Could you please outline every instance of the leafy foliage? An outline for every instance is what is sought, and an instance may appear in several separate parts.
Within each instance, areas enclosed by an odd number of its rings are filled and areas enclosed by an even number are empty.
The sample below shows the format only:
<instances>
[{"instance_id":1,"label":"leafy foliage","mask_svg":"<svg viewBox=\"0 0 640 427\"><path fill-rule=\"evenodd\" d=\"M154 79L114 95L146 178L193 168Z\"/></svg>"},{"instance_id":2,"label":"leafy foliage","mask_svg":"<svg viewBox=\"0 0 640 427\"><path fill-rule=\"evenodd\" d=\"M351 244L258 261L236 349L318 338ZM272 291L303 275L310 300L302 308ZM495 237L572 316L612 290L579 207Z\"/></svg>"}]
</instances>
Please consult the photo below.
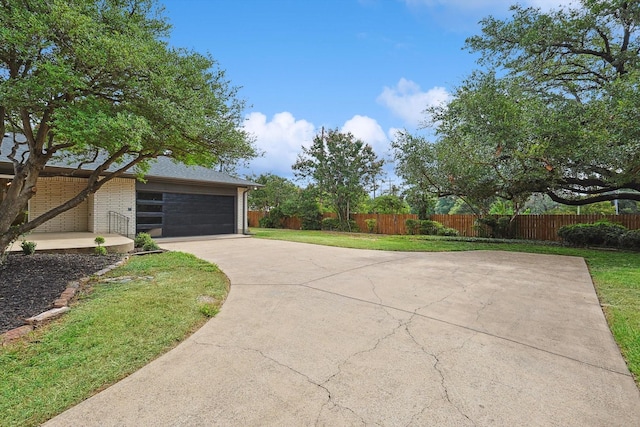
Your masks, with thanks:
<instances>
[{"instance_id":1,"label":"leafy foliage","mask_svg":"<svg viewBox=\"0 0 640 427\"><path fill-rule=\"evenodd\" d=\"M486 237L502 239L513 237L512 223L509 218L511 217L491 215L486 217L476 218L474 228L477 230L480 237Z\"/></svg>"},{"instance_id":2,"label":"leafy foliage","mask_svg":"<svg viewBox=\"0 0 640 427\"><path fill-rule=\"evenodd\" d=\"M421 220L407 219L405 222L405 226L408 234L413 235L427 235L450 236L458 236L459 232L455 229L443 226L443 224L437 221L431 220Z\"/></svg>"},{"instance_id":3,"label":"leafy foliage","mask_svg":"<svg viewBox=\"0 0 640 427\"><path fill-rule=\"evenodd\" d=\"M615 224L605 221L601 221L593 224L575 224L561 227L558 231L558 235L566 243L573 246L600 246L617 247L620 243L621 237L628 231L623 225ZM630 236L625 242L632 242L635 236Z\"/></svg>"},{"instance_id":4,"label":"leafy foliage","mask_svg":"<svg viewBox=\"0 0 640 427\"><path fill-rule=\"evenodd\" d=\"M21 248L22 250L24 255L32 255L34 254L36 249L37 243L32 241L26 241L26 240L21 242Z\"/></svg>"},{"instance_id":5,"label":"leafy foliage","mask_svg":"<svg viewBox=\"0 0 640 427\"><path fill-rule=\"evenodd\" d=\"M275 207L270 209L265 216L259 219L259 226L263 228L283 228L283 223L285 216L282 211L281 207Z\"/></svg>"},{"instance_id":6,"label":"leafy foliage","mask_svg":"<svg viewBox=\"0 0 640 427\"><path fill-rule=\"evenodd\" d=\"M369 233L373 233L375 231L377 224L377 220L374 218L368 218L370 219L365 219L365 223L367 227L367 229Z\"/></svg>"},{"instance_id":7,"label":"leafy foliage","mask_svg":"<svg viewBox=\"0 0 640 427\"><path fill-rule=\"evenodd\" d=\"M325 134L324 129L322 134L316 136L310 148L303 147L296 162L292 167L297 178L309 180L320 193L320 197L325 200L335 211L342 227L351 231L349 217L350 211L357 205L359 200L366 194L366 189L380 172L384 161L378 159L371 147L349 133L341 133L336 130L330 130Z\"/></svg>"},{"instance_id":8,"label":"leafy foliage","mask_svg":"<svg viewBox=\"0 0 640 427\"><path fill-rule=\"evenodd\" d=\"M640 251L640 230L629 230L621 235L619 239L620 247L633 250Z\"/></svg>"},{"instance_id":9,"label":"leafy foliage","mask_svg":"<svg viewBox=\"0 0 640 427\"><path fill-rule=\"evenodd\" d=\"M142 176L147 169L149 161L159 156L168 156L179 162L209 167L256 155L251 139L241 128L243 104L212 57L168 46L169 26L154 0L53 0L5 0L0 5L0 132L13 131L11 146L2 148L13 163L14 175L10 187L0 204L0 252L15 237L78 205L108 181L131 169ZM11 224L35 194L40 173L53 158L67 162L70 168L91 170L85 188L63 204L11 230Z\"/></svg>"},{"instance_id":10,"label":"leafy foliage","mask_svg":"<svg viewBox=\"0 0 640 427\"><path fill-rule=\"evenodd\" d=\"M582 205L618 199L640 200L640 130L635 124L640 113L640 3L623 1L581 0L581 7L545 13L535 8L512 7L513 16L505 21L489 17L482 21L482 34L468 39L467 48L481 55L480 63L488 67L486 71L473 73L456 91L450 104L430 109L431 124L436 128L437 139L433 144L420 136L401 132L394 143L398 173L408 184L440 196L454 195L462 198L482 215L487 215L496 197L512 202L516 214L532 193L546 194L554 201L570 205Z\"/></svg>"},{"instance_id":11,"label":"leafy foliage","mask_svg":"<svg viewBox=\"0 0 640 427\"><path fill-rule=\"evenodd\" d=\"M331 217L327 217L322 220L321 224L322 230L330 231L359 232L359 228L354 220L350 220L346 223L341 221L337 218Z\"/></svg>"},{"instance_id":12,"label":"leafy foliage","mask_svg":"<svg viewBox=\"0 0 640 427\"><path fill-rule=\"evenodd\" d=\"M255 210L260 210L267 213L270 209L280 207L289 200L295 197L299 189L297 185L285 178L269 173L256 176L248 176L247 179L263 186L249 192L248 197L248 204L250 209Z\"/></svg>"},{"instance_id":13,"label":"leafy foliage","mask_svg":"<svg viewBox=\"0 0 640 427\"><path fill-rule=\"evenodd\" d=\"M134 243L135 247L140 248L144 251L152 251L160 249L157 243L153 239L149 233L140 232L136 235L134 239Z\"/></svg>"},{"instance_id":14,"label":"leafy foliage","mask_svg":"<svg viewBox=\"0 0 640 427\"><path fill-rule=\"evenodd\" d=\"M385 194L372 199L370 209L371 213L390 214L405 214L410 212L410 208L408 204L404 201L402 197L396 195L390 194Z\"/></svg>"}]
</instances>

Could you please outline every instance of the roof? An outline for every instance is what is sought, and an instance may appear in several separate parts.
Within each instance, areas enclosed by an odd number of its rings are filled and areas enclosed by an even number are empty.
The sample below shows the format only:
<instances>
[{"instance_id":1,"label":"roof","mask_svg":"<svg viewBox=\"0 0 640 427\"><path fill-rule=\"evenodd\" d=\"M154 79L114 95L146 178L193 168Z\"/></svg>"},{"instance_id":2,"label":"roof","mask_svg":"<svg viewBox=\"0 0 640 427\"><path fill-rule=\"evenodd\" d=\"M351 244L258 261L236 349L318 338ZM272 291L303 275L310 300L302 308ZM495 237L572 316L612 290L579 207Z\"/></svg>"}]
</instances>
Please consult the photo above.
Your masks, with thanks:
<instances>
[{"instance_id":1,"label":"roof","mask_svg":"<svg viewBox=\"0 0 640 427\"><path fill-rule=\"evenodd\" d=\"M149 170L145 176L145 179L151 182L156 181L186 181L194 183L204 183L244 187L261 187L262 185L254 182L235 177L229 174L212 169L200 166L189 166L175 162L171 159L166 157L159 157L155 161L151 161ZM0 173L12 174L12 167L11 162L7 156L11 149L13 138L13 134L8 134L3 137L0 147ZM45 167L45 176L48 169L51 172L59 172L63 170L71 170L69 163L57 158L53 158ZM91 164L87 164L80 170L86 173L92 171ZM135 177L133 173L127 172L123 176L127 177ZM15 135L19 141L25 138L21 135Z\"/></svg>"}]
</instances>

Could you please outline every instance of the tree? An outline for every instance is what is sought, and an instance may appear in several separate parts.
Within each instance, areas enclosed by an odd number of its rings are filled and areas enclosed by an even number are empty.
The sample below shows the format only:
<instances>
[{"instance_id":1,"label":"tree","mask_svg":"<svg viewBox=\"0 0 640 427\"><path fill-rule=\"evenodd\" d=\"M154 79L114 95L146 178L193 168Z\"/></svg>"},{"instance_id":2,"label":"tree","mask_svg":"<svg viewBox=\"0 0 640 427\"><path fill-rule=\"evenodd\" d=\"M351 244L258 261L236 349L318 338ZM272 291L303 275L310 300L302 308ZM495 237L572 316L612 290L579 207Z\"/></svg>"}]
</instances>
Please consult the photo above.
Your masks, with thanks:
<instances>
[{"instance_id":1,"label":"tree","mask_svg":"<svg viewBox=\"0 0 640 427\"><path fill-rule=\"evenodd\" d=\"M366 189L380 172L384 161L378 159L371 146L356 138L350 133L341 133L336 129L323 132L315 137L312 144L309 148L302 147L302 152L292 167L297 178L309 180L321 193L321 197L333 207L343 228L349 229L349 219L350 209L356 206L359 200L366 195Z\"/></svg>"},{"instance_id":2,"label":"tree","mask_svg":"<svg viewBox=\"0 0 640 427\"><path fill-rule=\"evenodd\" d=\"M372 213L389 214L405 214L410 212L410 208L403 198L399 196L391 194L384 194L377 197L371 201L371 208Z\"/></svg>"},{"instance_id":3,"label":"tree","mask_svg":"<svg viewBox=\"0 0 640 427\"><path fill-rule=\"evenodd\" d=\"M248 204L250 209L255 210L260 210L266 213L271 209L281 207L283 203L295 197L299 189L297 185L288 179L269 173L256 176L249 176L245 179L264 186L251 191L248 196Z\"/></svg>"},{"instance_id":4,"label":"tree","mask_svg":"<svg viewBox=\"0 0 640 427\"><path fill-rule=\"evenodd\" d=\"M468 49L481 53L481 64L490 67L487 71L474 73L457 89L451 103L431 110L432 123L436 129L437 141L432 144L417 136L401 134L396 143L396 151L405 151L415 144L427 154L422 163L410 153L399 154L400 170L411 177L419 176L438 195L456 195L485 212L496 197L512 201L516 212L532 194L546 194L554 201L570 205L581 205L617 199L640 200L640 129L635 123L640 113L640 3L627 1L582 0L580 8L544 13L534 8L513 7L513 16L506 21L488 17L482 21L482 34L467 40Z\"/></svg>"},{"instance_id":5,"label":"tree","mask_svg":"<svg viewBox=\"0 0 640 427\"><path fill-rule=\"evenodd\" d=\"M14 174L9 188L0 204L0 254L18 236L33 229L57 215L78 205L108 181L131 169L142 176L151 160L159 156L168 156L179 162L212 167L222 159L228 160L256 155L251 140L241 127L243 103L211 57L167 46L169 27L153 0L0 0L0 131L14 133L13 143L6 154L13 163ZM91 172L84 189L63 204L38 217L16 226L11 225L37 190L37 180L45 167L53 158L68 161L69 167L79 169L90 165Z\"/></svg>"}]
</instances>

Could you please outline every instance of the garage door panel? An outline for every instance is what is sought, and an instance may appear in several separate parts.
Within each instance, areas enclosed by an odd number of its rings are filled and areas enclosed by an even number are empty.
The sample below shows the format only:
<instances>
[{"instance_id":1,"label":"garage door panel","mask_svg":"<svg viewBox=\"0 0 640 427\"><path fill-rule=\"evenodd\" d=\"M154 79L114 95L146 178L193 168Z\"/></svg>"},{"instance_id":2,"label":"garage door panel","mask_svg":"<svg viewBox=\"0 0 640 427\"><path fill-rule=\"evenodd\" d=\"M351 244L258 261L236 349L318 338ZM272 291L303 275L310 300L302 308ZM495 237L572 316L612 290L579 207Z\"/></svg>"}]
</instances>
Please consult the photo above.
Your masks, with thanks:
<instances>
[{"instance_id":1,"label":"garage door panel","mask_svg":"<svg viewBox=\"0 0 640 427\"><path fill-rule=\"evenodd\" d=\"M235 198L231 196L217 196L209 195L164 193L164 213L163 236L168 237L219 234L231 234L235 232L234 224L235 214Z\"/></svg>"}]
</instances>

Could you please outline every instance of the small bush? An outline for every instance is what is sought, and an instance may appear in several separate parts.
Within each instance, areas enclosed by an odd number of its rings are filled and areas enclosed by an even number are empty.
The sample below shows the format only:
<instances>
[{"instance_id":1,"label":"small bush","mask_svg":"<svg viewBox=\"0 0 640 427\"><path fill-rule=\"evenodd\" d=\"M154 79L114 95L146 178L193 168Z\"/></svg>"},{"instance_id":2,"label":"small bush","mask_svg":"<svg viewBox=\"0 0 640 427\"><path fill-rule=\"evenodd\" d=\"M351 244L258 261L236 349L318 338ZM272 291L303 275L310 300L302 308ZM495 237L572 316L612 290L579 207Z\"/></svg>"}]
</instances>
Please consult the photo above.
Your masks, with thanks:
<instances>
[{"instance_id":1,"label":"small bush","mask_svg":"<svg viewBox=\"0 0 640 427\"><path fill-rule=\"evenodd\" d=\"M276 207L270 210L264 217L260 218L259 223L260 228L275 228L279 229L283 228L283 223L286 217L282 211L282 208Z\"/></svg>"},{"instance_id":2,"label":"small bush","mask_svg":"<svg viewBox=\"0 0 640 427\"><path fill-rule=\"evenodd\" d=\"M301 230L320 230L322 222L322 214L319 212L311 214L305 214L301 219Z\"/></svg>"},{"instance_id":3,"label":"small bush","mask_svg":"<svg viewBox=\"0 0 640 427\"><path fill-rule=\"evenodd\" d=\"M619 245L621 248L635 250L640 250L640 230L629 230L621 235L619 239Z\"/></svg>"},{"instance_id":4,"label":"small bush","mask_svg":"<svg viewBox=\"0 0 640 427\"><path fill-rule=\"evenodd\" d=\"M377 221L375 218L371 218L369 219L365 219L365 222L369 233L373 233L375 230L377 225Z\"/></svg>"},{"instance_id":5,"label":"small bush","mask_svg":"<svg viewBox=\"0 0 640 427\"><path fill-rule=\"evenodd\" d=\"M420 221L418 220L412 219L409 219L405 220L405 225L407 233L407 234L411 235L415 235L419 234L420 230L419 231L420 225Z\"/></svg>"},{"instance_id":6,"label":"small bush","mask_svg":"<svg viewBox=\"0 0 640 427\"><path fill-rule=\"evenodd\" d=\"M442 226L438 231L437 234L439 236L458 236L459 234L458 230L451 228Z\"/></svg>"},{"instance_id":7,"label":"small bush","mask_svg":"<svg viewBox=\"0 0 640 427\"><path fill-rule=\"evenodd\" d=\"M620 244L621 236L628 231L624 226L618 224L614 224L607 221L600 221L592 224L575 224L561 227L558 231L558 236L566 243L573 246L599 246L616 247Z\"/></svg>"},{"instance_id":8,"label":"small bush","mask_svg":"<svg viewBox=\"0 0 640 427\"><path fill-rule=\"evenodd\" d=\"M21 246L24 255L32 255L35 253L36 247L37 246L36 242L26 241L22 241Z\"/></svg>"},{"instance_id":9,"label":"small bush","mask_svg":"<svg viewBox=\"0 0 640 427\"><path fill-rule=\"evenodd\" d=\"M94 248L94 252L96 255L103 256L107 255L108 252L106 247L102 246L98 246Z\"/></svg>"},{"instance_id":10,"label":"small bush","mask_svg":"<svg viewBox=\"0 0 640 427\"><path fill-rule=\"evenodd\" d=\"M134 239L134 244L136 248L141 248L145 251L159 250L159 246L157 244L148 233L138 233Z\"/></svg>"},{"instance_id":11,"label":"small bush","mask_svg":"<svg viewBox=\"0 0 640 427\"><path fill-rule=\"evenodd\" d=\"M329 217L322 220L322 230L331 231L356 232L360 231L359 228L354 220L349 220L347 224L347 222L341 223L338 218L333 218Z\"/></svg>"},{"instance_id":12,"label":"small bush","mask_svg":"<svg viewBox=\"0 0 640 427\"><path fill-rule=\"evenodd\" d=\"M501 238L511 238L513 234L512 235L511 221L509 217L503 216L500 217L496 216L488 216L486 217L476 219L474 227L480 237Z\"/></svg>"},{"instance_id":13,"label":"small bush","mask_svg":"<svg viewBox=\"0 0 640 427\"><path fill-rule=\"evenodd\" d=\"M340 229L340 221L336 218L329 217L323 219L321 224L322 230L332 231L336 231Z\"/></svg>"},{"instance_id":14,"label":"small bush","mask_svg":"<svg viewBox=\"0 0 640 427\"><path fill-rule=\"evenodd\" d=\"M419 226L420 234L427 235L438 235L439 231L443 228L442 224L436 221L428 220L421 220Z\"/></svg>"}]
</instances>

